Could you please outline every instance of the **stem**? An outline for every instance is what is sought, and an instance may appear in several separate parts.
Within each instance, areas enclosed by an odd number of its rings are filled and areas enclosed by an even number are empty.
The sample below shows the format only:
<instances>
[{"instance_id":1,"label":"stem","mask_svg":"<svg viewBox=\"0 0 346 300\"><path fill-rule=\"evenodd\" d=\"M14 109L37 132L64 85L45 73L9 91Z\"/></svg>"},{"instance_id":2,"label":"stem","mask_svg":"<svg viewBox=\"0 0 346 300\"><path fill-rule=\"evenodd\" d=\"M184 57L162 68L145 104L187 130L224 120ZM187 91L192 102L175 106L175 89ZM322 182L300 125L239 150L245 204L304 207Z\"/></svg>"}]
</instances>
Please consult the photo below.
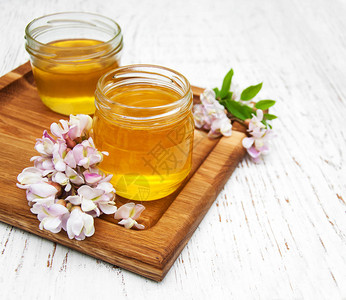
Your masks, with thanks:
<instances>
[{"instance_id":1,"label":"stem","mask_svg":"<svg viewBox=\"0 0 346 300\"><path fill-rule=\"evenodd\" d=\"M236 121L241 124L245 126L247 126L244 120L240 119L235 117L229 113L228 112L227 117L232 121Z\"/></svg>"}]
</instances>

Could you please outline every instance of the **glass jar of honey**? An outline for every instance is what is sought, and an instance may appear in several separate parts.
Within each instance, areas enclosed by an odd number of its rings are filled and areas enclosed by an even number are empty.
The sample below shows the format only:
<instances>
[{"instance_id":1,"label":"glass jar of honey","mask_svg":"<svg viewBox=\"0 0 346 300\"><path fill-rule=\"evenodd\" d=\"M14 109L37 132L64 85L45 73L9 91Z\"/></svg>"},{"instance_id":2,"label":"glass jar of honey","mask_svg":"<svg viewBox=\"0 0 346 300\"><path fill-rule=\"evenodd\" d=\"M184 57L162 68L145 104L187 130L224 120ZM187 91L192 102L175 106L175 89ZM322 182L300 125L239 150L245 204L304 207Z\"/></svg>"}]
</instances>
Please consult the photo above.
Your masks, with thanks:
<instances>
[{"instance_id":1,"label":"glass jar of honey","mask_svg":"<svg viewBox=\"0 0 346 300\"><path fill-rule=\"evenodd\" d=\"M44 16L29 23L25 29L26 49L29 54L38 92L44 104L54 111L65 115L82 113L91 114L95 112L94 99L94 94L97 82L101 75L119 66L120 55L123 45L123 40L120 26L111 19L95 14L78 12L78 13L71 12L69 13L60 13Z\"/></svg>"},{"instance_id":2,"label":"glass jar of honey","mask_svg":"<svg viewBox=\"0 0 346 300\"><path fill-rule=\"evenodd\" d=\"M106 74L100 78L95 94L95 102L96 108L93 131L95 144L97 148L109 153L100 164L100 168L106 172L113 174L112 182L116 189L117 194L128 199L144 201L162 198L174 192L190 172L191 168L194 127L192 112L192 94L189 82L184 76L177 72L167 68L151 65L131 65L121 67Z\"/></svg>"}]
</instances>

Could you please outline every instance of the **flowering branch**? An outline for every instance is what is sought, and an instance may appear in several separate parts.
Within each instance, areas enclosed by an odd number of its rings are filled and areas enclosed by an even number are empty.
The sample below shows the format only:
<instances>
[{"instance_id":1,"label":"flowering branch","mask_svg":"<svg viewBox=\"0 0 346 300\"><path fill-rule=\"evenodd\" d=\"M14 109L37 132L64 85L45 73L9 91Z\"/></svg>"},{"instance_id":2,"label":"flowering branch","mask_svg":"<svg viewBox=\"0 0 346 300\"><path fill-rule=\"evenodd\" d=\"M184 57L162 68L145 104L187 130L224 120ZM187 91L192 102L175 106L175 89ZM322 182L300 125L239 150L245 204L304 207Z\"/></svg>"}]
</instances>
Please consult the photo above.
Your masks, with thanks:
<instances>
[{"instance_id":1,"label":"flowering branch","mask_svg":"<svg viewBox=\"0 0 346 300\"><path fill-rule=\"evenodd\" d=\"M75 116L71 115L69 121L60 120L60 124L56 123L51 124L51 135L45 130L42 137L35 143L35 148L40 155L31 158L35 166L26 168L17 176L17 186L26 190L26 196L32 213L36 214L40 222L39 228L48 230L57 234L62 229L66 231L70 239L82 240L93 235L95 231L94 224L94 218L103 214L113 214L117 212L115 204L115 189L110 182L112 175L106 175L97 166L103 160L103 156L109 153L97 150L90 134L92 126L92 119L87 115L80 114ZM144 205L133 215L126 216L125 221L131 217L134 222L118 222L128 228L134 226L139 229L144 229L144 226L139 224L135 221L144 209ZM121 206L118 211L124 211L127 207Z\"/></svg>"},{"instance_id":2,"label":"flowering branch","mask_svg":"<svg viewBox=\"0 0 346 300\"><path fill-rule=\"evenodd\" d=\"M208 131L208 136L213 138L221 136L230 136L232 132L232 121L236 121L244 125L249 124L248 131L248 137L243 140L243 145L252 159L259 163L261 155L269 153L269 140L273 137L272 128L270 121L278 117L268 113L268 109L274 105L276 101L267 99L256 102L252 101L254 97L258 94L262 87L262 82L256 85L250 86L242 91L239 100L236 100L235 94L230 89L234 73L232 68L225 76L221 89L215 88L213 90L207 89L200 95L201 104L195 104L193 110L194 119L195 123L195 127Z\"/></svg>"}]
</instances>

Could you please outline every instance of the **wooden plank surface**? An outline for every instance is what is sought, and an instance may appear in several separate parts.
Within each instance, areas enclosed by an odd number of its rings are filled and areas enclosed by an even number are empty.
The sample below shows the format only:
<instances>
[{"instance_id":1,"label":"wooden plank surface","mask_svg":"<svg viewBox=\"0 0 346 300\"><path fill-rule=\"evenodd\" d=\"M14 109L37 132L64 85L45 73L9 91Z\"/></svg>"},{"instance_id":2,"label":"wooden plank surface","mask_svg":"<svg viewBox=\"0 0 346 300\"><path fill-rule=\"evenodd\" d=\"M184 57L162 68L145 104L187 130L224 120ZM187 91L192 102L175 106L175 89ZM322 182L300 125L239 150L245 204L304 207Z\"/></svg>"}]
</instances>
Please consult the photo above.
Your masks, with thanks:
<instances>
[{"instance_id":1,"label":"wooden plank surface","mask_svg":"<svg viewBox=\"0 0 346 300\"><path fill-rule=\"evenodd\" d=\"M330 1L318 0L293 1L273 0L259 1L243 0L158 1L64 0L51 1L35 0L1 1L0 8L1 35L0 52L0 74L5 74L29 59L23 47L24 26L37 16L58 11L91 11L106 15L117 20L124 29L125 45L122 63L153 63L173 68L186 75L192 84L211 87L220 86L222 78L231 66L235 69L234 88L238 91L250 84L264 82L260 97L279 100L273 110L280 118L273 123L277 137L273 141L270 153L261 164L255 165L247 159L239 165L162 283L158 284L129 272L4 224L0 224L0 285L2 297L6 299L30 298L35 299L56 299L62 294L67 297L134 299L162 299L164 294L170 299L203 299L207 298L230 299L342 299L346 297L346 234L345 205L346 197L345 172L346 160L344 148L346 143L344 117L346 113L346 55L346 2L341 0Z\"/></svg>"},{"instance_id":2,"label":"wooden plank surface","mask_svg":"<svg viewBox=\"0 0 346 300\"><path fill-rule=\"evenodd\" d=\"M32 135L41 136L44 128L48 128L51 123L65 117L49 111L42 103L38 95L29 62L0 78L0 83L3 87L0 91L0 98L5 100L0 108L2 123L0 127L0 179L4 186L3 190L7 197L0 198L0 221L10 224L53 241L116 265L157 281L162 280L214 201L236 166L242 159L246 152L242 146L242 140L246 134L234 131L231 137L210 140L205 133L195 130L192 169L188 177L177 191L171 195L156 201L141 202L146 208L138 222L145 225L145 229L141 231L128 230L116 224L116 220L110 216L103 216L95 221L96 233L91 237L81 242L69 239L66 233L52 234L44 230L39 230L36 216L30 213L24 190L16 188L16 178L23 168L31 166L30 158L36 154L34 149L35 139L30 139L28 132ZM115 199L118 206L132 201ZM21 113L16 112L19 105ZM197 94L199 88L194 88Z\"/></svg>"}]
</instances>

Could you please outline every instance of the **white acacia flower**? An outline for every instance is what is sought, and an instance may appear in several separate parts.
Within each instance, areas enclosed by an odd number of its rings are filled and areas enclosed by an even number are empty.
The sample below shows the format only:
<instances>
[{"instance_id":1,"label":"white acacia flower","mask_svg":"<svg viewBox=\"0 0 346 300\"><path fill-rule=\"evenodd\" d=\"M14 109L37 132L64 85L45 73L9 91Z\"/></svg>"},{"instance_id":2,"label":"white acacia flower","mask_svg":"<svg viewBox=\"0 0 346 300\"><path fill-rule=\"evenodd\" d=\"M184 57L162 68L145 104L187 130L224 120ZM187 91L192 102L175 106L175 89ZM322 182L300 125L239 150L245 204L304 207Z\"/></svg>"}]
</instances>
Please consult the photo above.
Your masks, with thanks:
<instances>
[{"instance_id":1,"label":"white acacia flower","mask_svg":"<svg viewBox=\"0 0 346 300\"><path fill-rule=\"evenodd\" d=\"M76 206L72 208L72 209L66 225L66 230L70 239L83 240L86 238L84 237L89 237L93 235L95 231L94 224L94 220L92 216L81 211L80 207Z\"/></svg>"},{"instance_id":2,"label":"white acacia flower","mask_svg":"<svg viewBox=\"0 0 346 300\"><path fill-rule=\"evenodd\" d=\"M87 115L80 114L75 116L70 114L70 120L68 121L64 120L60 120L60 124L58 123L52 123L50 128L53 135L54 135L60 139L65 141L68 147L72 149L76 144L77 139L82 138L89 138L89 133L92 127L92 118Z\"/></svg>"},{"instance_id":3,"label":"white acacia flower","mask_svg":"<svg viewBox=\"0 0 346 300\"><path fill-rule=\"evenodd\" d=\"M61 139L65 139L65 137L67 133L69 130L69 125L67 120L63 120L63 119L59 121L62 124L56 123L52 123L50 127L50 130L53 135Z\"/></svg>"},{"instance_id":4,"label":"white acacia flower","mask_svg":"<svg viewBox=\"0 0 346 300\"><path fill-rule=\"evenodd\" d=\"M64 140L59 139L54 145L53 154L53 162L56 170L62 172L64 172L66 168L66 164L64 161L65 158L67 154L67 146Z\"/></svg>"},{"instance_id":5,"label":"white acacia flower","mask_svg":"<svg viewBox=\"0 0 346 300\"><path fill-rule=\"evenodd\" d=\"M140 224L138 224L136 220L137 220L143 211L144 211L145 207L140 204L128 203L123 205L115 212L114 217L116 219L122 219L118 224L122 225L126 228L129 229L133 227L134 226L138 229L145 229L144 225Z\"/></svg>"},{"instance_id":6,"label":"white acacia flower","mask_svg":"<svg viewBox=\"0 0 346 300\"><path fill-rule=\"evenodd\" d=\"M73 151L69 149L65 150L67 151L66 155L63 160L64 160L65 164L72 168L76 168L77 165L74 157Z\"/></svg>"},{"instance_id":7,"label":"white acacia flower","mask_svg":"<svg viewBox=\"0 0 346 300\"><path fill-rule=\"evenodd\" d=\"M201 101L201 104L195 104L193 110L193 114L196 128L201 128L209 131L207 136L214 138L218 137L222 135L226 136L230 136L232 133L232 125L226 113L225 109L219 102L215 97L215 94L213 90L205 89L200 97Z\"/></svg>"},{"instance_id":8,"label":"white acacia flower","mask_svg":"<svg viewBox=\"0 0 346 300\"><path fill-rule=\"evenodd\" d=\"M35 145L35 149L42 155L48 157L52 157L53 149L55 142L55 140L48 134L46 130L44 130L43 135L41 139L37 139L37 141Z\"/></svg>"},{"instance_id":9,"label":"white acacia flower","mask_svg":"<svg viewBox=\"0 0 346 300\"><path fill-rule=\"evenodd\" d=\"M66 168L65 172L56 172L52 177L52 181L58 183L63 186L65 186L65 191L68 192L71 190L71 182L77 185L80 185L84 183L84 181L83 177L79 174L75 170L68 166L66 166Z\"/></svg>"},{"instance_id":10,"label":"white acacia flower","mask_svg":"<svg viewBox=\"0 0 346 300\"><path fill-rule=\"evenodd\" d=\"M83 173L85 180L86 183L91 186L94 187L98 184L105 182L109 182L112 179L113 175L111 174L107 175L97 167L90 167L89 169L83 172Z\"/></svg>"},{"instance_id":11,"label":"white acacia flower","mask_svg":"<svg viewBox=\"0 0 346 300\"><path fill-rule=\"evenodd\" d=\"M110 182L102 182L97 185L97 189L100 189L104 191L104 193L103 198L108 200L112 200L114 197L115 190L113 186Z\"/></svg>"},{"instance_id":12,"label":"white acacia flower","mask_svg":"<svg viewBox=\"0 0 346 300\"><path fill-rule=\"evenodd\" d=\"M72 168L68 166L67 165L65 173L68 178L69 178L70 182L71 182L77 185L81 185L84 184L84 180L82 175L77 172L77 171Z\"/></svg>"},{"instance_id":13,"label":"white acacia flower","mask_svg":"<svg viewBox=\"0 0 346 300\"><path fill-rule=\"evenodd\" d=\"M51 157L39 156L35 156L31 158L30 161L34 161L34 167L43 171L43 176L45 176L50 173L55 172L55 169L53 161Z\"/></svg>"},{"instance_id":14,"label":"white acacia flower","mask_svg":"<svg viewBox=\"0 0 346 300\"><path fill-rule=\"evenodd\" d=\"M214 104L216 96L214 91L211 89L206 89L201 93L200 98L200 99L203 105Z\"/></svg>"},{"instance_id":15,"label":"white acacia flower","mask_svg":"<svg viewBox=\"0 0 346 300\"><path fill-rule=\"evenodd\" d=\"M17 182L17 187L24 189L25 189L29 188L31 184L42 183L40 182L48 181L48 179L47 178L43 178L43 174L42 170L39 169L34 167L27 167L29 168L25 168L17 177L18 182L19 180L19 185Z\"/></svg>"},{"instance_id":16,"label":"white acacia flower","mask_svg":"<svg viewBox=\"0 0 346 300\"><path fill-rule=\"evenodd\" d=\"M52 177L52 181L57 183L61 185L61 186L65 186L65 191L67 192L71 190L71 185L69 181L69 178L64 174L66 173L60 172L56 172Z\"/></svg>"},{"instance_id":17,"label":"white acacia flower","mask_svg":"<svg viewBox=\"0 0 346 300\"><path fill-rule=\"evenodd\" d=\"M69 196L65 199L74 205L81 205L81 209L85 212L95 213L97 217L100 215L101 211L106 214L113 214L117 209L113 200L115 196L114 193L115 191L112 185L108 181L100 184L95 188L89 187L91 186L85 185L81 186L77 191L78 195L73 196Z\"/></svg>"},{"instance_id":18,"label":"white acacia flower","mask_svg":"<svg viewBox=\"0 0 346 300\"><path fill-rule=\"evenodd\" d=\"M94 166L99 163L103 160L103 154L109 154L105 152L101 152L96 149L92 139L91 136L88 140L84 140L81 144L76 145L73 149L73 152L76 163L78 166L82 166L86 169L87 169Z\"/></svg>"},{"instance_id":19,"label":"white acacia flower","mask_svg":"<svg viewBox=\"0 0 346 300\"><path fill-rule=\"evenodd\" d=\"M41 204L50 205L54 203L55 197L59 190L52 185L46 182L41 182L43 183L36 183L32 184L28 187L26 191L27 195L27 199L28 201L37 203Z\"/></svg>"},{"instance_id":20,"label":"white acacia flower","mask_svg":"<svg viewBox=\"0 0 346 300\"><path fill-rule=\"evenodd\" d=\"M254 114L252 114L252 119L250 120L248 132L249 130L249 132L260 129L264 129L265 127L266 126L262 123L263 117L264 115L262 110L261 109L257 109L256 111L256 115Z\"/></svg>"},{"instance_id":21,"label":"white acacia flower","mask_svg":"<svg viewBox=\"0 0 346 300\"><path fill-rule=\"evenodd\" d=\"M200 98L201 102L205 109L206 116L209 116L212 120L215 119L222 117L225 115L225 109L219 102L216 98L215 92L213 90L207 89L206 88L200 96Z\"/></svg>"},{"instance_id":22,"label":"white acacia flower","mask_svg":"<svg viewBox=\"0 0 346 300\"><path fill-rule=\"evenodd\" d=\"M251 137L247 137L243 139L242 143L244 147L247 151L251 158L255 162L259 162L262 155L266 155L269 151L269 142L273 136L272 130L268 128L266 129L264 124L261 122L263 119L263 111L258 109L250 121L248 131Z\"/></svg>"},{"instance_id":23,"label":"white acacia flower","mask_svg":"<svg viewBox=\"0 0 346 300\"><path fill-rule=\"evenodd\" d=\"M60 204L52 204L48 206L44 204L35 203L31 209L31 213L37 214L37 217L41 222L39 226L40 229L43 230L43 228L52 232L53 233L57 233L61 231L61 228L64 228L66 231L66 223L69 216L69 212L67 208Z\"/></svg>"},{"instance_id":24,"label":"white acacia flower","mask_svg":"<svg viewBox=\"0 0 346 300\"><path fill-rule=\"evenodd\" d=\"M205 110L203 104L195 104L193 107L193 113L195 126L198 128L202 128L204 126L205 122Z\"/></svg>"},{"instance_id":25,"label":"white acacia flower","mask_svg":"<svg viewBox=\"0 0 346 300\"><path fill-rule=\"evenodd\" d=\"M84 136L88 137L90 129L92 128L92 119L89 115L79 114L75 116L70 114L70 118L69 122L70 128L68 133L69 137L73 140L80 137Z\"/></svg>"},{"instance_id":26,"label":"white acacia flower","mask_svg":"<svg viewBox=\"0 0 346 300\"><path fill-rule=\"evenodd\" d=\"M95 185L96 184L102 180L104 176L98 172L90 172L90 170L87 170L83 172L84 177L87 184L91 185Z\"/></svg>"},{"instance_id":27,"label":"white acacia flower","mask_svg":"<svg viewBox=\"0 0 346 300\"><path fill-rule=\"evenodd\" d=\"M221 136L221 135L226 136L231 136L232 132L232 126L231 121L226 117L222 117L224 118L214 120L212 124L209 133L208 131L208 136L214 138Z\"/></svg>"}]
</instances>

